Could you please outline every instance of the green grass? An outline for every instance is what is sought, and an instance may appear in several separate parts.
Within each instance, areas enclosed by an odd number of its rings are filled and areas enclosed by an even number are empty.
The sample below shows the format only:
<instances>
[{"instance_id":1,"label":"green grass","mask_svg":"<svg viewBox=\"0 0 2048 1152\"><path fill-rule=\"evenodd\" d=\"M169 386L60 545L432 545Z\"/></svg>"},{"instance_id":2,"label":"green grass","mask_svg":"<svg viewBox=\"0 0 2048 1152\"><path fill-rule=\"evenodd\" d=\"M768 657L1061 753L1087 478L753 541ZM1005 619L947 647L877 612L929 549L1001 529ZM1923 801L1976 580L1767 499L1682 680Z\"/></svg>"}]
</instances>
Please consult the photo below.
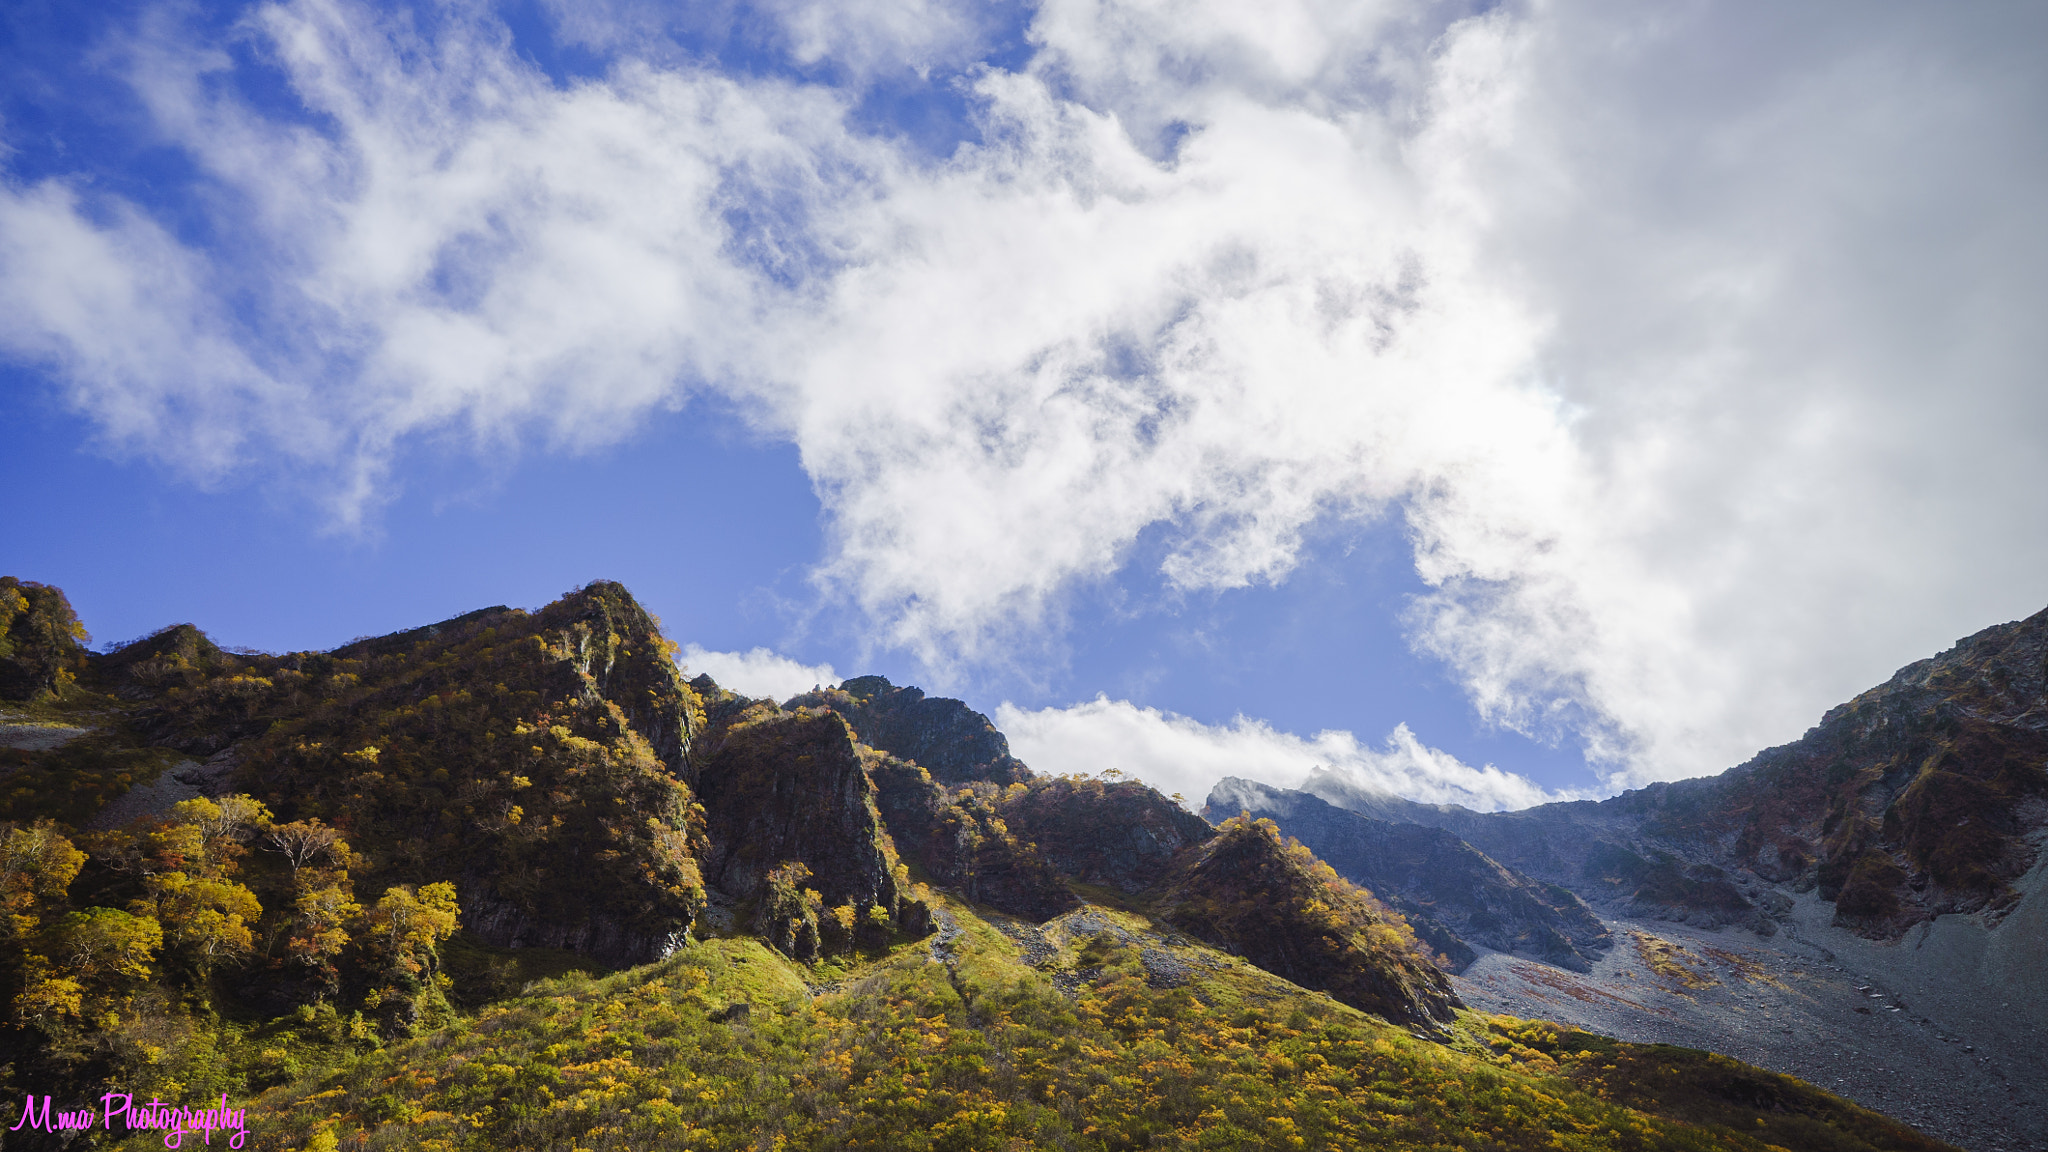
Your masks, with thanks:
<instances>
[{"instance_id":1,"label":"green grass","mask_svg":"<svg viewBox=\"0 0 2048 1152\"><path fill-rule=\"evenodd\" d=\"M1198 976L1184 988L1148 987L1138 950L1110 934L1051 930L1062 951L1054 968L1095 973L1070 995L1018 959L1018 945L960 902L941 901L961 931L938 963L930 941L900 943L884 957L832 966L842 989L813 999L804 987L821 976L748 939L698 942L660 963L602 976L568 973L420 1039L393 1044L267 1092L251 1108L252 1139L264 1148L305 1148L323 1132L349 1148L488 1149L874 1149L1401 1148L1518 1149L1934 1149L1941 1146L1806 1085L1699 1052L1628 1044L1504 1018L1464 1015L1453 1046L1415 1040L1397 1028L1195 945L1170 945ZM1135 936L1160 929L1131 911L1089 910Z\"/></svg>"}]
</instances>

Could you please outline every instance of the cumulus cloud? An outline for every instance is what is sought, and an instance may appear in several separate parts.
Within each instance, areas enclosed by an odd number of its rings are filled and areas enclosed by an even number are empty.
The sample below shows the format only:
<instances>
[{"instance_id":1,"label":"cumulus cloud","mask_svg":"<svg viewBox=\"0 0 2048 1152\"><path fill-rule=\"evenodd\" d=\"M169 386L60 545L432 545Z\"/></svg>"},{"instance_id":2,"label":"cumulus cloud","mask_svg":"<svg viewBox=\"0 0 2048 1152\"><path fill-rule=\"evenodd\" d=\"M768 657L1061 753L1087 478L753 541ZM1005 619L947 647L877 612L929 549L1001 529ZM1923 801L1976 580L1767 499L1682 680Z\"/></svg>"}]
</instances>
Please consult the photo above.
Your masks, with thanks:
<instances>
[{"instance_id":1,"label":"cumulus cloud","mask_svg":"<svg viewBox=\"0 0 2048 1152\"><path fill-rule=\"evenodd\" d=\"M1169 585L1196 592L1285 580L1318 521L1403 517L1428 594L1407 618L1415 643L1456 670L1485 717L1536 735L1582 741L1612 785L1716 770L1796 733L1825 707L1961 633L2039 608L2048 561L2048 496L2044 327L2047 80L2030 52L2048 16L1952 6L1536 3L1465 15L1422 3L1140 3L1046 0L1031 17L1028 61L949 76L976 108L979 136L940 161L858 126L863 77L971 58L983 35L961 9L896 0L843 9L782 2L739 13L830 84L739 74L602 29L644 11L623 0L564 32L615 54L604 76L556 84L525 61L489 15L460 8L417 22L341 0L295 0L256 9L242 34L304 105L288 114L248 103L222 75L241 65L162 19L114 58L231 227L206 244L178 238L139 206L56 178L0 191L0 344L47 364L113 437L214 470L278 457L326 477L340 522L374 509L393 456L422 441L589 450L629 435L645 411L714 390L798 449L825 505L830 547L816 578L942 675L1057 627L1063 595L1121 570L1142 533L1162 539Z\"/></svg>"},{"instance_id":2,"label":"cumulus cloud","mask_svg":"<svg viewBox=\"0 0 2048 1152\"><path fill-rule=\"evenodd\" d=\"M1230 775L1297 789L1321 772L1326 788L1330 780L1430 803L1454 803L1485 811L1520 808L1572 796L1547 792L1525 778L1488 765L1475 769L1443 751L1426 746L1403 723L1377 748L1361 742L1351 731L1325 730L1308 737L1278 731L1261 721L1239 717L1227 725L1206 725L1191 718L1100 696L1093 701L1064 708L1025 710L1006 703L997 709L996 722L1018 756L1040 773L1097 775L1111 769L1142 780L1165 793L1183 795L1186 806L1198 810L1217 781Z\"/></svg>"},{"instance_id":3,"label":"cumulus cloud","mask_svg":"<svg viewBox=\"0 0 2048 1152\"><path fill-rule=\"evenodd\" d=\"M708 650L692 642L681 651L677 660L687 675L709 674L720 686L747 696L781 701L821 686L836 686L840 679L830 664L807 665L763 647L757 647L745 652L727 652Z\"/></svg>"}]
</instances>

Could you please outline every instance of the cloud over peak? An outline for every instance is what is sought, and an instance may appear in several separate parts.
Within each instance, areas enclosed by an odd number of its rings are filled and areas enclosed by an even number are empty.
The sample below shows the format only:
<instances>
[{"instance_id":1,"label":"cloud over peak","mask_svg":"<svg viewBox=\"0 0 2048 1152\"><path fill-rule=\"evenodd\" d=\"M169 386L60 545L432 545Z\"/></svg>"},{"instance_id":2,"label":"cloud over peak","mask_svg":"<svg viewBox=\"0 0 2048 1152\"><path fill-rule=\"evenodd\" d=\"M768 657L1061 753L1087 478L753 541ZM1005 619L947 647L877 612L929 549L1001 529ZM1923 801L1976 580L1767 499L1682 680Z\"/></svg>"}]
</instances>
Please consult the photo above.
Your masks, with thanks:
<instances>
[{"instance_id":1,"label":"cloud over peak","mask_svg":"<svg viewBox=\"0 0 2048 1152\"><path fill-rule=\"evenodd\" d=\"M1276 730L1264 722L1239 716L1226 725L1211 725L1153 708L1102 698L1069 707L1026 710L1005 703L994 718L1018 756L1040 773L1096 775L1112 769L1142 780L1167 793L1182 795L1187 806L1198 810L1216 781L1231 775L1298 789L1314 777L1424 802L1457 804L1483 811L1518 809L1556 800L1579 798L1577 793L1554 793L1491 765L1476 768L1424 743L1403 723L1377 749L1362 742L1350 731L1324 730L1307 738Z\"/></svg>"}]
</instances>

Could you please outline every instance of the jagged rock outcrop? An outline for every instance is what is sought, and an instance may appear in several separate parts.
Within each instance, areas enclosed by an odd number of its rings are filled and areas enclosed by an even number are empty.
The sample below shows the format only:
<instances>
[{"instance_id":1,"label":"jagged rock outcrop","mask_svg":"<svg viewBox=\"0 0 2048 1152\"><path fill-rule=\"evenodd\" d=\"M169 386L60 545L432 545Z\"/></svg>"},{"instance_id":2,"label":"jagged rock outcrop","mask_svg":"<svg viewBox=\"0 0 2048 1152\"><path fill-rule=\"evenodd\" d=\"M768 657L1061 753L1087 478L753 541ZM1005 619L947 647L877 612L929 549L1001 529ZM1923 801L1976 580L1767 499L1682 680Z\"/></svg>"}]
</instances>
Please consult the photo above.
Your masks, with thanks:
<instances>
[{"instance_id":1,"label":"jagged rock outcrop","mask_svg":"<svg viewBox=\"0 0 2048 1152\"><path fill-rule=\"evenodd\" d=\"M1088 778L1057 777L1032 781L1025 789L1006 792L1000 806L1001 816L1011 831L1034 846L1056 869L1078 880L1136 894L1162 880L1179 854L1214 835L1210 822L1186 810L1151 787L1134 781L1107 782Z\"/></svg>"},{"instance_id":2,"label":"jagged rock outcrop","mask_svg":"<svg viewBox=\"0 0 2048 1152\"><path fill-rule=\"evenodd\" d=\"M767 712L739 722L726 732L721 749L700 767L698 792L706 813L709 846L704 869L709 882L742 900L760 893L771 871L790 862L803 863L826 906L885 907L893 912L898 898L897 879L870 781L852 733L840 716L820 708Z\"/></svg>"},{"instance_id":3,"label":"jagged rock outcrop","mask_svg":"<svg viewBox=\"0 0 2048 1152\"><path fill-rule=\"evenodd\" d=\"M677 646L663 635L660 622L617 583L601 582L582 590L580 611L557 625L564 649L573 649L579 673L588 677L593 692L615 704L670 772L689 783L693 735L705 724L700 698L685 683L673 659Z\"/></svg>"},{"instance_id":4,"label":"jagged rock outcrop","mask_svg":"<svg viewBox=\"0 0 2048 1152\"><path fill-rule=\"evenodd\" d=\"M1403 919L1368 893L1345 880L1298 842L1285 842L1273 821L1232 817L1207 841L1185 852L1167 882L1158 910L1170 921L1197 936L1241 954L1259 967L1307 988L1328 992L1334 999L1394 1021L1427 1028L1447 1027L1460 1003L1446 976L1432 964Z\"/></svg>"},{"instance_id":5,"label":"jagged rock outcrop","mask_svg":"<svg viewBox=\"0 0 2048 1152\"><path fill-rule=\"evenodd\" d=\"M1586 971L1612 943L1610 934L1580 898L1561 887L1536 881L1496 862L1455 835L1438 828L1375 819L1341 809L1308 794L1229 777L1212 789L1206 811L1212 819L1242 812L1274 820L1285 834L1297 838L1348 880L1365 887L1402 914L1420 938L1461 972L1477 957L1471 945L1523 955L1577 971Z\"/></svg>"},{"instance_id":6,"label":"jagged rock outcrop","mask_svg":"<svg viewBox=\"0 0 2048 1152\"><path fill-rule=\"evenodd\" d=\"M1329 774L1311 778L1307 789L1361 814L1446 828L1502 862L1530 874L1701 925L1739 923L1769 932L1771 914L1786 901L1771 888L1778 883L1835 901L1837 923L1876 939L1896 938L1912 925L1945 913L1980 913L1993 925L2018 901L2013 882L2034 866L2048 832L2048 610L2025 620L1985 629L1830 711L1798 741L1766 751L1716 777L1649 786L1605 801L1547 805L1519 812L1483 814L1449 806L1420 805L1358 789Z\"/></svg>"},{"instance_id":7,"label":"jagged rock outcrop","mask_svg":"<svg viewBox=\"0 0 2048 1152\"><path fill-rule=\"evenodd\" d=\"M957 699L927 696L917 687L896 687L881 675L851 678L836 688L801 695L788 702L789 706L824 706L839 712L852 724L862 743L922 765L938 783L953 785L982 781L1003 785L1030 780L1032 772L1010 752L1006 739L985 717Z\"/></svg>"},{"instance_id":8,"label":"jagged rock outcrop","mask_svg":"<svg viewBox=\"0 0 2048 1152\"><path fill-rule=\"evenodd\" d=\"M1077 907L1079 903L1050 863L1009 829L999 814L996 787L985 782L951 789L940 785L919 765L880 751L868 750L868 762L880 810L897 846L936 883L955 890L970 900L1024 919L1041 922Z\"/></svg>"}]
</instances>

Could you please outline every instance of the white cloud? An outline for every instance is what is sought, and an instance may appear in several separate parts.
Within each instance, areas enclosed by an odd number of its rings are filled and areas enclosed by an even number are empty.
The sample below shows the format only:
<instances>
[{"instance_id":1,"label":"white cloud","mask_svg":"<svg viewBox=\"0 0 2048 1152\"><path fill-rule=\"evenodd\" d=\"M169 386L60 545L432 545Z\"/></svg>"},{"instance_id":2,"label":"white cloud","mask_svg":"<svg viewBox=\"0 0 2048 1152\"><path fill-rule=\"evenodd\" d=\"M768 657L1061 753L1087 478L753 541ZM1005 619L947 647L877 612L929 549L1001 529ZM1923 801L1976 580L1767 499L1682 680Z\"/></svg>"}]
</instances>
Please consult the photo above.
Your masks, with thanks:
<instances>
[{"instance_id":1,"label":"white cloud","mask_svg":"<svg viewBox=\"0 0 2048 1152\"><path fill-rule=\"evenodd\" d=\"M681 59L719 49L779 53L798 68L821 68L857 83L972 64L996 30L1005 6L965 0L768 0L746 6L731 3L678 5L652 0L541 0L559 39L605 52L628 50L644 57Z\"/></svg>"},{"instance_id":2,"label":"white cloud","mask_svg":"<svg viewBox=\"0 0 2048 1152\"><path fill-rule=\"evenodd\" d=\"M806 665L761 646L742 653L707 650L692 642L681 651L678 660L686 675L709 674L720 686L746 696L771 698L779 702L818 687L836 687L840 678L830 664Z\"/></svg>"},{"instance_id":3,"label":"white cloud","mask_svg":"<svg viewBox=\"0 0 2048 1152\"><path fill-rule=\"evenodd\" d=\"M235 340L233 331L203 287L196 260L159 226L131 207L115 201L108 220L96 226L85 218L76 189L52 179L29 187L0 186L0 346L57 368L69 383L72 398L117 446L147 453L201 481L217 477L232 465L248 437L266 435L317 444L323 432L298 414L306 390L272 379Z\"/></svg>"},{"instance_id":4,"label":"white cloud","mask_svg":"<svg viewBox=\"0 0 2048 1152\"><path fill-rule=\"evenodd\" d=\"M206 250L183 244L139 208L52 182L0 192L0 345L50 364L110 435L207 471L278 456L321 471L343 522L375 504L393 454L428 439L588 450L629 436L644 411L717 389L798 449L825 503L831 549L817 576L941 674L1057 628L1066 591L1116 574L1145 530L1165 531L1169 582L1193 592L1286 579L1318 519L1403 515L1432 588L1409 618L1417 644L1447 661L1497 723L1583 740L1619 783L1713 771L1798 731L1824 708L1950 639L2048 600L2048 519L2046 344L2047 79L2032 52L2044 16L1956 6L1530 3L1451 23L1424 3L1155 3L1049 0L1035 12L1028 66L971 73L984 139L939 163L853 127L863 75L960 58L980 26L931 23L909 0L833 10L792 2L756 11L799 63L846 43L845 89L717 73L695 56L623 56L604 79L558 86L523 61L488 16L444 12L433 35L342 0L300 0L259 9L247 31L316 116L287 120L239 101L218 50L189 46L165 17L127 52L127 74L232 227Z\"/></svg>"},{"instance_id":5,"label":"white cloud","mask_svg":"<svg viewBox=\"0 0 2048 1152\"><path fill-rule=\"evenodd\" d=\"M1189 808L1199 810L1216 781L1232 775L1297 789L1318 769L1363 786L1427 803L1454 803L1485 811L1521 808L1572 796L1547 792L1524 778L1489 765L1475 769L1443 751L1425 746L1405 724L1396 727L1380 747L1370 747L1348 731L1326 730L1307 737L1279 731L1260 721L1239 716L1229 725L1207 725L1169 712L1102 698L1069 707L1025 710L1006 703L998 707L995 723L1010 741L1012 751L1039 773L1096 775L1113 768L1170 794L1180 793Z\"/></svg>"}]
</instances>

